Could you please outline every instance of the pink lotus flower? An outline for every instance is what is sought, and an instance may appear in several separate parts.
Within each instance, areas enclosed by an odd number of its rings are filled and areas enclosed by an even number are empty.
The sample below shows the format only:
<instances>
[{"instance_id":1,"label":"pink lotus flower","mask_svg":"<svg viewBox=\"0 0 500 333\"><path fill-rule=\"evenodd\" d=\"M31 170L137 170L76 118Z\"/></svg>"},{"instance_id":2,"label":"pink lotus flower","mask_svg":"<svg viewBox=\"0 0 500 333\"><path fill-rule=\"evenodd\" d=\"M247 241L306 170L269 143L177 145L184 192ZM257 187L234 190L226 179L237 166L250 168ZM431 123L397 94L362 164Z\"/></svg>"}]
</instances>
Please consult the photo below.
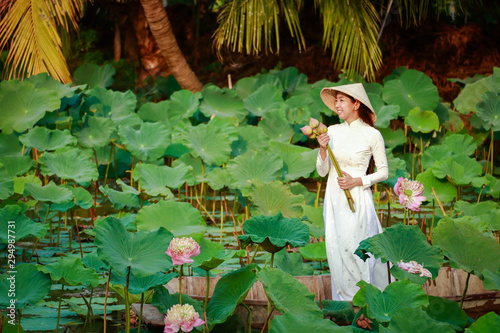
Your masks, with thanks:
<instances>
[{"instance_id":1,"label":"pink lotus flower","mask_svg":"<svg viewBox=\"0 0 500 333\"><path fill-rule=\"evenodd\" d=\"M432 275L429 270L426 269L415 261L410 261L409 263L405 263L401 260L397 265L397 266L406 271L407 271L412 274L419 274L421 278L422 277L425 276L432 279Z\"/></svg>"},{"instance_id":2,"label":"pink lotus flower","mask_svg":"<svg viewBox=\"0 0 500 333\"><path fill-rule=\"evenodd\" d=\"M310 120L309 126L314 129L314 128L318 127L319 123L319 121L311 117Z\"/></svg>"},{"instance_id":3,"label":"pink lotus flower","mask_svg":"<svg viewBox=\"0 0 500 333\"><path fill-rule=\"evenodd\" d=\"M175 333L181 330L184 332L191 332L194 327L197 327L205 323L204 321L199 318L199 314L195 311L192 305L188 304L181 305L177 304L172 306L168 311L164 319L165 326L164 333Z\"/></svg>"},{"instance_id":4,"label":"pink lotus flower","mask_svg":"<svg viewBox=\"0 0 500 333\"><path fill-rule=\"evenodd\" d=\"M320 123L318 127L318 132L319 136L321 134L327 133L328 129L328 127L322 123Z\"/></svg>"},{"instance_id":5,"label":"pink lotus flower","mask_svg":"<svg viewBox=\"0 0 500 333\"><path fill-rule=\"evenodd\" d=\"M394 192L398 195L400 204L406 209L410 209L413 211L419 211L421 203L427 198L421 195L424 190L424 186L419 182L415 180L411 180L401 177L400 177L394 187Z\"/></svg>"},{"instance_id":6,"label":"pink lotus flower","mask_svg":"<svg viewBox=\"0 0 500 333\"><path fill-rule=\"evenodd\" d=\"M308 126L305 126L301 128L300 128L303 134L309 137L310 136L313 134L313 130L310 126L306 125Z\"/></svg>"},{"instance_id":7,"label":"pink lotus flower","mask_svg":"<svg viewBox=\"0 0 500 333\"><path fill-rule=\"evenodd\" d=\"M189 237L184 237L182 238L173 238L166 253L168 255L171 257L174 265L182 265L185 263L191 263L194 261L190 258L197 256L200 252L200 247L198 243L193 239Z\"/></svg>"}]
</instances>

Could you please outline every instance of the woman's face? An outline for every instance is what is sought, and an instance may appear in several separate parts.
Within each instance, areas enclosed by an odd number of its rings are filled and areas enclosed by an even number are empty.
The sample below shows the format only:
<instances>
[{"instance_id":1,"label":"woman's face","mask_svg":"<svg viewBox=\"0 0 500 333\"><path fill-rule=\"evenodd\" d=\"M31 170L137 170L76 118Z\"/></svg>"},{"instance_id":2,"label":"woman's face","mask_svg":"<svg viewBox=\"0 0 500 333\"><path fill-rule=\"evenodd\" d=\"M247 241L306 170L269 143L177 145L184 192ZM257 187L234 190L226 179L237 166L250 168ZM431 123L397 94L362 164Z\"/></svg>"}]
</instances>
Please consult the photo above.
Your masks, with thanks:
<instances>
[{"instance_id":1,"label":"woman's face","mask_svg":"<svg viewBox=\"0 0 500 333\"><path fill-rule=\"evenodd\" d=\"M338 113L339 118L345 121L349 124L353 121L359 118L359 114L358 110L359 106L359 101L353 102L350 97L343 93L338 92L336 96L336 100L335 104L337 115Z\"/></svg>"}]
</instances>

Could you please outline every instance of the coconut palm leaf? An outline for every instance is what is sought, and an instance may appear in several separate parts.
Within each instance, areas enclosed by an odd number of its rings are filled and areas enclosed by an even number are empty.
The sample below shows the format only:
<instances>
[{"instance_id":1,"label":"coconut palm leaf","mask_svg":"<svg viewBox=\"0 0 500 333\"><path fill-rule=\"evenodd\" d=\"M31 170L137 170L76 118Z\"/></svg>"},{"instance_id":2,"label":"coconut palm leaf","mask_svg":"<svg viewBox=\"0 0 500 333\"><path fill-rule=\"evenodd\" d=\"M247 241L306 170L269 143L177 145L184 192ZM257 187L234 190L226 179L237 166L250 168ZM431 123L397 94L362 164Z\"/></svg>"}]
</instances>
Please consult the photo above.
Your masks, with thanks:
<instances>
[{"instance_id":1,"label":"coconut palm leaf","mask_svg":"<svg viewBox=\"0 0 500 333\"><path fill-rule=\"evenodd\" d=\"M4 48L11 39L10 50L7 59L7 64L11 64L11 70L8 78L29 76L43 72L48 72L53 77L65 83L71 82L71 77L61 49L62 45L58 30L58 26L67 31L69 27L68 20L76 30L78 29L77 20L83 9L83 0L42 1L38 0L20 0L15 2L0 22L0 49Z\"/></svg>"}]
</instances>

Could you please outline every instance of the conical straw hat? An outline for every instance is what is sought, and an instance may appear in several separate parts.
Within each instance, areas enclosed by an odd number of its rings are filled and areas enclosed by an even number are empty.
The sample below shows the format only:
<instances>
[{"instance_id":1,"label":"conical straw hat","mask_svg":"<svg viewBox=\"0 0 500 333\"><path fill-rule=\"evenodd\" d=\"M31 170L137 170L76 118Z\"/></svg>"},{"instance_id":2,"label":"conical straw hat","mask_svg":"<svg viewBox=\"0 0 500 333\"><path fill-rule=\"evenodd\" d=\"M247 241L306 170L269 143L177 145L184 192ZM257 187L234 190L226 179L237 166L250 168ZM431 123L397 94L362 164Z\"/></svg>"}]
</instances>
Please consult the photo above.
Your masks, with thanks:
<instances>
[{"instance_id":1,"label":"conical straw hat","mask_svg":"<svg viewBox=\"0 0 500 333\"><path fill-rule=\"evenodd\" d=\"M355 84L350 84L333 87L326 88L322 89L320 95L325 105L329 108L336 113L335 101L337 93L341 92L354 98L358 100L368 108L371 112L371 118L375 124L377 117L372 106L364 88L361 83L353 83Z\"/></svg>"}]
</instances>

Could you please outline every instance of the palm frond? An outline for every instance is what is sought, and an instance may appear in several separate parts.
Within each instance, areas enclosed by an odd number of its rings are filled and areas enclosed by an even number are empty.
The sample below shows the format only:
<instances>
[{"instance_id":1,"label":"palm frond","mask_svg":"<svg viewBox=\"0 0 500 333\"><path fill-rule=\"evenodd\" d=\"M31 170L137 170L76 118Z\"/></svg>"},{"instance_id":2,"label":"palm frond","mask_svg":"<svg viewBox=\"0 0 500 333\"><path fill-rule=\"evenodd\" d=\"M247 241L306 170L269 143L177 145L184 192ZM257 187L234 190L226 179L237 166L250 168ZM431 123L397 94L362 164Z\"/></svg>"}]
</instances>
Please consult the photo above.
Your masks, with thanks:
<instances>
[{"instance_id":1,"label":"palm frond","mask_svg":"<svg viewBox=\"0 0 500 333\"><path fill-rule=\"evenodd\" d=\"M266 53L269 51L273 52L274 48L279 52L280 35L279 32L279 17L283 15L291 34L297 41L299 50L303 49L305 44L300 25L298 13L302 4L302 0L231 0L224 4L218 16L218 27L214 34L214 44L220 56L220 51L225 47L231 51L242 52L249 54L256 54L260 53L263 47Z\"/></svg>"},{"instance_id":2,"label":"palm frond","mask_svg":"<svg viewBox=\"0 0 500 333\"><path fill-rule=\"evenodd\" d=\"M408 27L412 25L417 26L424 20L427 15L430 0L417 0L419 1L411 0L401 0L398 4L397 9L399 13L401 25Z\"/></svg>"},{"instance_id":3,"label":"palm frond","mask_svg":"<svg viewBox=\"0 0 500 333\"><path fill-rule=\"evenodd\" d=\"M59 25L65 30L69 29L68 20L77 28L77 20L83 7L83 0L61 0L57 1L47 0L17 0L12 6L0 22L0 51L9 45L9 52L6 62L10 68L7 78L19 78L45 72L63 83L71 82L71 76L61 50L61 40L57 29Z\"/></svg>"},{"instance_id":4,"label":"palm frond","mask_svg":"<svg viewBox=\"0 0 500 333\"><path fill-rule=\"evenodd\" d=\"M319 11L323 22L323 44L325 49L332 48L332 57L335 67L346 70L348 77L353 77L356 72L362 75L366 73L368 80L374 80L376 71L380 68L382 61L382 54L377 41L379 25L379 17L371 1L365 0L351 1L347 4L345 0L315 0L315 4Z\"/></svg>"}]
</instances>

